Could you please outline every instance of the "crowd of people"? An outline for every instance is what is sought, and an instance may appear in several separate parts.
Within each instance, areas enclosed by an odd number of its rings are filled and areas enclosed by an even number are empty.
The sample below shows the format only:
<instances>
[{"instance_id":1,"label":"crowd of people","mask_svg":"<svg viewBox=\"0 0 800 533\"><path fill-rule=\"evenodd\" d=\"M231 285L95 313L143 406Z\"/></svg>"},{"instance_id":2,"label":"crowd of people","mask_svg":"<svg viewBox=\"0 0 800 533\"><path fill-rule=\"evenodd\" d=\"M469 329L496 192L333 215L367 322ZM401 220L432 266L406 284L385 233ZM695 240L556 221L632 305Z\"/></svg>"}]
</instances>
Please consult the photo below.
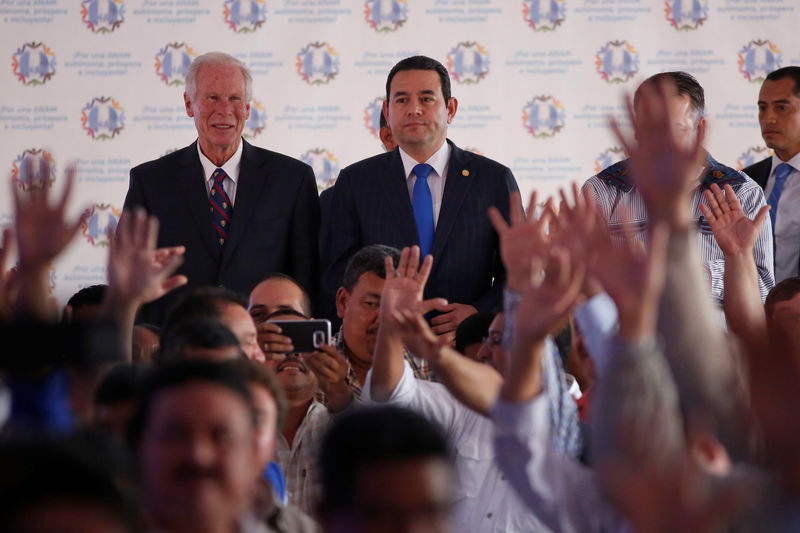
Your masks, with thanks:
<instances>
[{"instance_id":1,"label":"crowd of people","mask_svg":"<svg viewBox=\"0 0 800 533\"><path fill-rule=\"evenodd\" d=\"M442 64L423 55L402 59L388 74L380 135L387 151L344 168L335 185L318 197L311 167L286 156L252 146L240 137L250 110L252 80L245 64L218 51L195 58L186 77L185 107L199 134L194 144L133 169L123 214L109 236L108 284L80 289L61 310L48 295L48 267L71 242L82 222L66 217L77 170L66 170L63 191L54 198L47 161L28 165L29 191L13 190L15 224L3 231L0 255L0 530L15 533L96 532L242 533L257 532L765 532L800 531L800 434L789 417L800 378L800 225L795 224L800 168L800 67L779 68L766 78L757 97L762 135L774 154L742 172L716 161L705 149L704 89L686 72L665 72L647 79L626 102L632 133L610 123L628 158L547 200L532 192L526 211L509 167L457 147L446 132L459 107ZM333 324L330 336L304 349L287 322ZM7 272L13 252L18 264Z\"/></svg>"}]
</instances>

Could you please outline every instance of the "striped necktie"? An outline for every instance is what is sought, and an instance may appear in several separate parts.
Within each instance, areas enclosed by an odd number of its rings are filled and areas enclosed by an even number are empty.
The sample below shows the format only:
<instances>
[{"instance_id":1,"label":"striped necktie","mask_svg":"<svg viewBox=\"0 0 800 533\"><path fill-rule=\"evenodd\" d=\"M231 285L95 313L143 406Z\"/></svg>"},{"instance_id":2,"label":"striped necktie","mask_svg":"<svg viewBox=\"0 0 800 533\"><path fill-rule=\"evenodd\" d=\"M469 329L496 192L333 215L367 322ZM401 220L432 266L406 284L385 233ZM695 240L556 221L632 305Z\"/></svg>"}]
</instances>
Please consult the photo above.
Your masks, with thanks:
<instances>
[{"instance_id":1,"label":"striped necktie","mask_svg":"<svg viewBox=\"0 0 800 533\"><path fill-rule=\"evenodd\" d=\"M221 168L217 168L212 175L213 183L209 197L210 207L219 246L221 250L224 246L231 220L233 208L229 197L223 187L223 183L227 175Z\"/></svg>"}]
</instances>

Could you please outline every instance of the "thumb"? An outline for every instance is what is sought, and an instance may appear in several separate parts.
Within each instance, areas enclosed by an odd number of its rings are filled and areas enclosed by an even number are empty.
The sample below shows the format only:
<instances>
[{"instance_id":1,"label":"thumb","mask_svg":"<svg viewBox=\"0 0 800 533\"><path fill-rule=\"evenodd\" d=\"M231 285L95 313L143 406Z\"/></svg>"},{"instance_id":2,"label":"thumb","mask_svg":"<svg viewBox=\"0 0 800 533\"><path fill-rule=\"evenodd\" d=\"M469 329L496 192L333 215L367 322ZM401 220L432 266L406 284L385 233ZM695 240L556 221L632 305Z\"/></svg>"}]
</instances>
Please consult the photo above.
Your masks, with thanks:
<instances>
[{"instance_id":1,"label":"thumb","mask_svg":"<svg viewBox=\"0 0 800 533\"><path fill-rule=\"evenodd\" d=\"M444 298L433 298L431 299L425 300L417 304L417 311L422 314L424 314L432 310L442 310L448 305L448 301Z\"/></svg>"}]
</instances>

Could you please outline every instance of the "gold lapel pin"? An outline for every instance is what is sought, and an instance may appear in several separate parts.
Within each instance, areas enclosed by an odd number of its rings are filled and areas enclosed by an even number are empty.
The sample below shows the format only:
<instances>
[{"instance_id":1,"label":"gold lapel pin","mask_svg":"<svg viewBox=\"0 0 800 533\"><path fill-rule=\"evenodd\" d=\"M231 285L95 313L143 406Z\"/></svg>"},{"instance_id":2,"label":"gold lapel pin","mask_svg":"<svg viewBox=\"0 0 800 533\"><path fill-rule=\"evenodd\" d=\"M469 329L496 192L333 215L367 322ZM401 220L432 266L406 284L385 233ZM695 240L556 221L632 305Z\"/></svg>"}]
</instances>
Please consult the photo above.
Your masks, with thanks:
<instances>
[{"instance_id":1,"label":"gold lapel pin","mask_svg":"<svg viewBox=\"0 0 800 533\"><path fill-rule=\"evenodd\" d=\"M469 170L465 169L463 169L461 173L465 177L469 176L470 173Z\"/></svg>"}]
</instances>

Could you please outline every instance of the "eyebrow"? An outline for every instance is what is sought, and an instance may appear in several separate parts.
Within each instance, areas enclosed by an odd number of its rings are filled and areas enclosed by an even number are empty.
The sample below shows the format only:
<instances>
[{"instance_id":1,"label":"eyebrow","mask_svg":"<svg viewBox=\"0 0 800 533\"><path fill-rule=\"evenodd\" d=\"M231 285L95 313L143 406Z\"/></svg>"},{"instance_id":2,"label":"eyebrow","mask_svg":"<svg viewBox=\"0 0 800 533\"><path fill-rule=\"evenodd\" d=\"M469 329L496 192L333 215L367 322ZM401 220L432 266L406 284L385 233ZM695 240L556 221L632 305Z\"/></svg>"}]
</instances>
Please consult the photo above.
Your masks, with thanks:
<instances>
[{"instance_id":1,"label":"eyebrow","mask_svg":"<svg viewBox=\"0 0 800 533\"><path fill-rule=\"evenodd\" d=\"M381 299L381 294L373 292L369 292L364 296L366 297L370 297L378 299Z\"/></svg>"},{"instance_id":2,"label":"eyebrow","mask_svg":"<svg viewBox=\"0 0 800 533\"><path fill-rule=\"evenodd\" d=\"M782 104L780 103L786 104L791 103L789 99L782 98L782 99L773 100L769 101L763 100L758 100L757 104L765 104L769 103L778 104Z\"/></svg>"},{"instance_id":3,"label":"eyebrow","mask_svg":"<svg viewBox=\"0 0 800 533\"><path fill-rule=\"evenodd\" d=\"M282 315L289 315L296 316L300 318L307 319L308 317L302 313L289 306L281 305L273 311L267 315L266 319L269 320L275 316Z\"/></svg>"},{"instance_id":4,"label":"eyebrow","mask_svg":"<svg viewBox=\"0 0 800 533\"><path fill-rule=\"evenodd\" d=\"M391 96L394 98L398 96L408 96L410 93L407 91L397 91ZM419 94L432 95L436 95L435 91L431 89L425 89L421 91L419 91Z\"/></svg>"}]
</instances>

